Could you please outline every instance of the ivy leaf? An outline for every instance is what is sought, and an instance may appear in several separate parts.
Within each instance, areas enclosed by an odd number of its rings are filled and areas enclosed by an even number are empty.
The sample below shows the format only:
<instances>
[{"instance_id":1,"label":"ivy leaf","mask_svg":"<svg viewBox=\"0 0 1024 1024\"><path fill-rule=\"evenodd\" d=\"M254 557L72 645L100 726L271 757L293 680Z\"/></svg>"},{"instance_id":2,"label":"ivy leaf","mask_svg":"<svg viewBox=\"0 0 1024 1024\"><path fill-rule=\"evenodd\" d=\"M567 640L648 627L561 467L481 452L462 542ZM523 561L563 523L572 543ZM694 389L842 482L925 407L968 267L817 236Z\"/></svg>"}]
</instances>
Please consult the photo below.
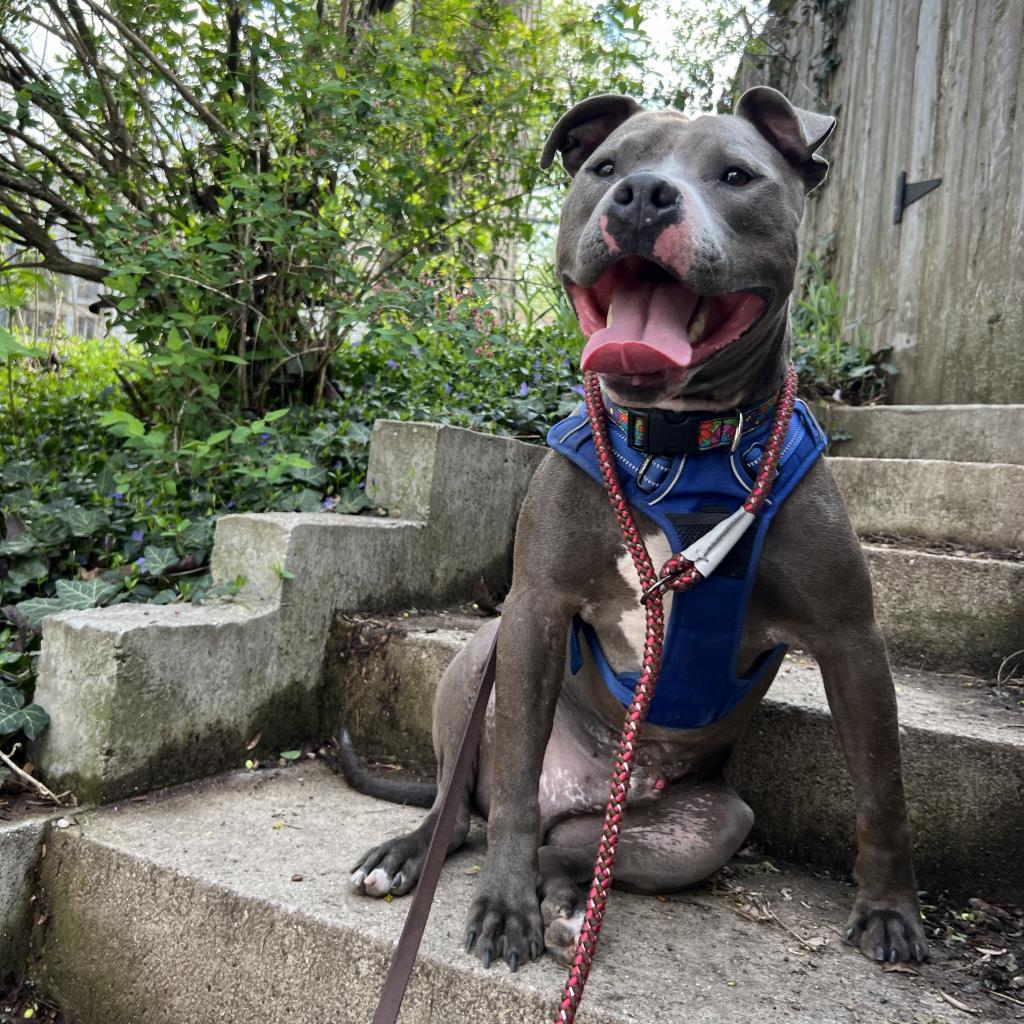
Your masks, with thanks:
<instances>
[{"instance_id":1,"label":"ivy leaf","mask_svg":"<svg viewBox=\"0 0 1024 1024\"><path fill-rule=\"evenodd\" d=\"M38 545L38 541L31 533L25 532L14 539L0 542L0 555L21 555L31 553Z\"/></svg>"},{"instance_id":2,"label":"ivy leaf","mask_svg":"<svg viewBox=\"0 0 1024 1024\"><path fill-rule=\"evenodd\" d=\"M61 602L55 598L33 598L20 602L15 606L18 612L24 617L30 628L35 629L39 628L43 619L47 615L52 614L61 610Z\"/></svg>"},{"instance_id":3,"label":"ivy leaf","mask_svg":"<svg viewBox=\"0 0 1024 1024\"><path fill-rule=\"evenodd\" d=\"M0 714L6 714L18 711L22 708L25 700L24 694L18 688L7 686L0 686Z\"/></svg>"},{"instance_id":4,"label":"ivy leaf","mask_svg":"<svg viewBox=\"0 0 1024 1024\"><path fill-rule=\"evenodd\" d=\"M116 594L121 588L121 584L99 579L91 580L58 580L56 584L57 594L61 609L70 610L85 610L96 606Z\"/></svg>"},{"instance_id":5,"label":"ivy leaf","mask_svg":"<svg viewBox=\"0 0 1024 1024\"><path fill-rule=\"evenodd\" d=\"M48 565L45 560L38 558L30 558L17 561L9 570L8 581L16 587L23 587L32 582L46 578L48 571Z\"/></svg>"},{"instance_id":6,"label":"ivy leaf","mask_svg":"<svg viewBox=\"0 0 1024 1024\"><path fill-rule=\"evenodd\" d=\"M144 550L144 570L147 575L159 575L182 560L174 548L166 547L147 546Z\"/></svg>"},{"instance_id":7,"label":"ivy leaf","mask_svg":"<svg viewBox=\"0 0 1024 1024\"><path fill-rule=\"evenodd\" d=\"M107 517L100 509L87 509L80 506L75 506L60 513L60 517L69 528L75 537L89 537L107 524Z\"/></svg>"},{"instance_id":8,"label":"ivy leaf","mask_svg":"<svg viewBox=\"0 0 1024 1024\"><path fill-rule=\"evenodd\" d=\"M28 740L35 740L45 729L48 725L50 720L48 713L38 704L33 703L22 709L21 713L22 719L21 728Z\"/></svg>"}]
</instances>

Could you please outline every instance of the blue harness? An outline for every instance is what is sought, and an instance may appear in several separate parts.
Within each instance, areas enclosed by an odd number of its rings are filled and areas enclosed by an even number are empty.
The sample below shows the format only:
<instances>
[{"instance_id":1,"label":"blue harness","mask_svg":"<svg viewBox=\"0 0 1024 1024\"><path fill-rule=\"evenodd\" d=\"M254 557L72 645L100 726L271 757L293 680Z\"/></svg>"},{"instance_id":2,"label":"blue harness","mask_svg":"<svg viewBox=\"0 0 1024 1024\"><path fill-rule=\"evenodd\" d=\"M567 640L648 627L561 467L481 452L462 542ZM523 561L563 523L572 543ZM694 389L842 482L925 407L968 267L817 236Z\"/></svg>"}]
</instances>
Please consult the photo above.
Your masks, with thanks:
<instances>
[{"instance_id":1,"label":"blue harness","mask_svg":"<svg viewBox=\"0 0 1024 1024\"><path fill-rule=\"evenodd\" d=\"M704 727L720 720L770 671L786 648L784 644L762 653L746 676L737 676L737 662L745 618L763 540L775 512L822 452L827 438L804 403L798 401L787 433L775 482L761 513L715 572L692 589L674 594L664 642L660 679L646 720L658 726L683 729ZM673 552L687 547L736 510L748 496L771 425L770 420L744 433L734 454L725 446L689 455L664 456L650 459L629 447L623 427L609 417L608 430L624 494L631 507L649 517L664 531ZM615 672L605 656L594 628L577 614L570 633L570 668L574 675L583 665L582 642L586 644L610 692L625 706L629 706L639 676L638 672ZM548 445L602 484L585 408L582 404L574 414L552 427L547 436Z\"/></svg>"}]
</instances>

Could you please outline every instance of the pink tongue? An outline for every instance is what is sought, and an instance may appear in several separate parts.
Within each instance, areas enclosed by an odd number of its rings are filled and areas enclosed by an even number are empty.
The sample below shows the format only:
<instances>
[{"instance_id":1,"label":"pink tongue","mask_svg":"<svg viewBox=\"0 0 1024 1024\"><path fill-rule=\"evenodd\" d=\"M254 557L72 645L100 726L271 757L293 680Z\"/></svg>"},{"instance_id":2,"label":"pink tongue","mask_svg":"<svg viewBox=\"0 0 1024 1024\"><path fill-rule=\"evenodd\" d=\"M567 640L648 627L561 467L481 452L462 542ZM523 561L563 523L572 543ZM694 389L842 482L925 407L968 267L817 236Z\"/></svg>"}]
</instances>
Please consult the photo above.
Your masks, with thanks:
<instances>
[{"instance_id":1,"label":"pink tongue","mask_svg":"<svg viewBox=\"0 0 1024 1024\"><path fill-rule=\"evenodd\" d=\"M613 314L613 325L594 332L587 341L581 360L581 369L621 375L656 372L668 368L690 366L693 355L686 328L698 300L697 294L676 282L652 283L626 279L615 286L610 306Z\"/></svg>"}]
</instances>

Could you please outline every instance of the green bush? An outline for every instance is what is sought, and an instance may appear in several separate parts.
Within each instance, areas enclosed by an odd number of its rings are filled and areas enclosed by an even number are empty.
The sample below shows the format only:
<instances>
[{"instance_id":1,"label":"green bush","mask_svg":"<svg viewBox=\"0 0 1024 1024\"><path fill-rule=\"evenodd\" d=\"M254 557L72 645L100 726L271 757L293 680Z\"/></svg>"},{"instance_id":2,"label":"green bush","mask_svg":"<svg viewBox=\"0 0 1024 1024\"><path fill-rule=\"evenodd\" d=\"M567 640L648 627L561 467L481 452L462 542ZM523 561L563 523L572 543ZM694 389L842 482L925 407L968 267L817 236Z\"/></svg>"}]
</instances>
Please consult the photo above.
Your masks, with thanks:
<instances>
[{"instance_id":1,"label":"green bush","mask_svg":"<svg viewBox=\"0 0 1024 1024\"><path fill-rule=\"evenodd\" d=\"M401 307L379 317L357 341L338 351L330 374L339 397L329 405L274 410L263 416L243 415L213 433L177 444L166 427L147 427L130 409L131 380L123 375L135 347L119 339L68 339L52 345L52 358L16 358L10 364L16 402L0 406L0 713L0 735L21 729L33 737L46 721L31 700L41 619L53 611L143 601L162 603L200 600L214 593L207 569L216 517L231 511L359 512L371 505L362 490L371 429L375 418L420 419L540 440L550 422L577 402L579 341L574 319L562 294L553 292L550 307L505 325L477 291L468 288L456 295L434 295L431 316L415 318ZM222 595L237 587L238 581L218 589Z\"/></svg>"}]
</instances>

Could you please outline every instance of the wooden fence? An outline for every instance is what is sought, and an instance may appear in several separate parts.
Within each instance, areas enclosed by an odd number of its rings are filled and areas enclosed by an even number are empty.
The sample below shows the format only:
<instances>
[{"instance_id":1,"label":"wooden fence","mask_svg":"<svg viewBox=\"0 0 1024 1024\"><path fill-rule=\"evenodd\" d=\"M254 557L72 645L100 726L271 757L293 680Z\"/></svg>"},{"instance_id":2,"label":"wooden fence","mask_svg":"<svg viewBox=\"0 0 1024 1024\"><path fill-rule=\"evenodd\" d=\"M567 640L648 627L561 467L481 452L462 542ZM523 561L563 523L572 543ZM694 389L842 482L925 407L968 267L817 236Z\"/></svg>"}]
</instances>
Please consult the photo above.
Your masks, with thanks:
<instances>
[{"instance_id":1,"label":"wooden fence","mask_svg":"<svg viewBox=\"0 0 1024 1024\"><path fill-rule=\"evenodd\" d=\"M787 13L772 17L765 35L765 53L747 60L740 77L743 87L760 82L779 87L798 106L835 112L840 123L827 151L833 167L828 183L809 201L802 234L806 248L828 239L841 289L850 295L849 311L869 328L875 348L891 346L900 371L893 399L902 403L1024 403L1024 0L796 0ZM901 224L893 222L898 177L905 172L908 183L941 177L942 185L903 211Z\"/></svg>"}]
</instances>

